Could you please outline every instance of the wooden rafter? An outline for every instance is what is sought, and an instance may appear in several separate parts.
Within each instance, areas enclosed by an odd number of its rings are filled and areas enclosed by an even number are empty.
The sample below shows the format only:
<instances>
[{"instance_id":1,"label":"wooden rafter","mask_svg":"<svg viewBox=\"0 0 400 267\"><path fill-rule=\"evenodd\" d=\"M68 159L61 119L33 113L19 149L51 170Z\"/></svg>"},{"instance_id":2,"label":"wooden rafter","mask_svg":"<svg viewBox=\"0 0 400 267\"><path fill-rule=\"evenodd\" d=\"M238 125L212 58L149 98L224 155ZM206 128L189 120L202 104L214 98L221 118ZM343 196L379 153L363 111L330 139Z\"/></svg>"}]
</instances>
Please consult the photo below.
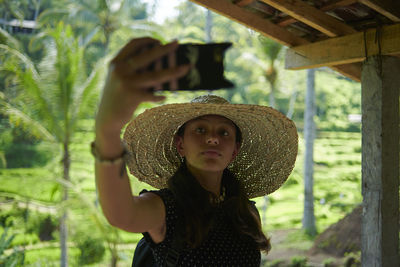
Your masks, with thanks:
<instances>
[{"instance_id":1,"label":"wooden rafter","mask_svg":"<svg viewBox=\"0 0 400 267\"><path fill-rule=\"evenodd\" d=\"M235 3L235 4L241 7L247 6L248 5L254 2L256 0L240 0L236 2Z\"/></svg>"},{"instance_id":2,"label":"wooden rafter","mask_svg":"<svg viewBox=\"0 0 400 267\"><path fill-rule=\"evenodd\" d=\"M227 0L191 0L191 1L214 11L215 12L220 14L257 31L266 36L286 46L292 47L311 43L309 41L295 35L263 18L260 17L238 6ZM339 65L332 68L346 76L357 81L360 81L361 75L361 70L359 65L355 64L349 64L345 65Z\"/></svg>"},{"instance_id":3,"label":"wooden rafter","mask_svg":"<svg viewBox=\"0 0 400 267\"><path fill-rule=\"evenodd\" d=\"M334 38L310 44L293 47L287 51L285 65L286 69L301 69L325 66L330 66L360 62L366 59L367 56L378 55L379 53L383 55L393 55L400 54L400 24L386 26L381 28L378 33L376 29L370 29L364 33L362 32L346 36ZM377 39L380 35L380 40L378 43Z\"/></svg>"},{"instance_id":4,"label":"wooden rafter","mask_svg":"<svg viewBox=\"0 0 400 267\"><path fill-rule=\"evenodd\" d=\"M359 0L335 0L330 2L329 2L322 6L319 10L325 12L333 10L339 7L348 6L353 4L357 2ZM297 20L292 17L287 17L276 23L276 24L280 26L286 26L296 22Z\"/></svg>"},{"instance_id":5,"label":"wooden rafter","mask_svg":"<svg viewBox=\"0 0 400 267\"><path fill-rule=\"evenodd\" d=\"M203 6L231 19L257 31L270 38L286 46L292 46L304 44L308 43L308 41L289 32L285 30L285 29L274 24L268 20L259 16L258 15L240 7L226 0L191 0L191 1Z\"/></svg>"},{"instance_id":6,"label":"wooden rafter","mask_svg":"<svg viewBox=\"0 0 400 267\"><path fill-rule=\"evenodd\" d=\"M353 80L359 82L361 81L361 76L362 64L360 63L353 63L351 64L347 64L332 66L330 66L330 68Z\"/></svg>"},{"instance_id":7,"label":"wooden rafter","mask_svg":"<svg viewBox=\"0 0 400 267\"><path fill-rule=\"evenodd\" d=\"M359 0L334 0L327 3L320 8L321 11L328 11L333 10L337 8L342 7L349 6L357 2Z\"/></svg>"},{"instance_id":8,"label":"wooden rafter","mask_svg":"<svg viewBox=\"0 0 400 267\"><path fill-rule=\"evenodd\" d=\"M383 15L395 22L400 22L400 2L397 0L359 0L357 1L365 5Z\"/></svg>"},{"instance_id":9,"label":"wooden rafter","mask_svg":"<svg viewBox=\"0 0 400 267\"><path fill-rule=\"evenodd\" d=\"M356 32L354 29L342 22L312 6L300 0L260 0L263 2L285 13L299 21L300 21L320 31L330 37L334 37L339 36L350 34Z\"/></svg>"}]
</instances>

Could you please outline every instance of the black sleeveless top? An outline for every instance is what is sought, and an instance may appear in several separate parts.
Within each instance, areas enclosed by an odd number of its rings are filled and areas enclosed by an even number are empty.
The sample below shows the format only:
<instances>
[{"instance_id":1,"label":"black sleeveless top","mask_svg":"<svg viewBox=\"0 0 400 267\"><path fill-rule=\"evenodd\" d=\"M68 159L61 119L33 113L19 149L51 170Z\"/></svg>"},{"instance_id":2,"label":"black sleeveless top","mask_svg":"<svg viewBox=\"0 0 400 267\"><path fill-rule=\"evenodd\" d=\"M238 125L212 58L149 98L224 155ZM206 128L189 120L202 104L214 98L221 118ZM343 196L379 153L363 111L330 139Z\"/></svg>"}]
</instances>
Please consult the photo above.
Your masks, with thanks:
<instances>
[{"instance_id":1,"label":"black sleeveless top","mask_svg":"<svg viewBox=\"0 0 400 267\"><path fill-rule=\"evenodd\" d=\"M235 231L227 219L222 208L216 207L217 210L214 225L205 241L197 248L193 249L186 245L183 250L180 251L180 255L177 266L186 266L190 267L197 266L227 266L231 267L236 266L243 266L247 267L260 266L261 254L254 241L249 238L242 238ZM154 255L157 266L164 266L165 261L168 249L174 237L174 233L178 220L182 220L182 215L179 211L173 193L168 189L162 189L157 191L149 191L161 197L165 205L166 211L166 234L165 238L161 243L155 244L148 233L143 233L145 240L149 243Z\"/></svg>"}]
</instances>

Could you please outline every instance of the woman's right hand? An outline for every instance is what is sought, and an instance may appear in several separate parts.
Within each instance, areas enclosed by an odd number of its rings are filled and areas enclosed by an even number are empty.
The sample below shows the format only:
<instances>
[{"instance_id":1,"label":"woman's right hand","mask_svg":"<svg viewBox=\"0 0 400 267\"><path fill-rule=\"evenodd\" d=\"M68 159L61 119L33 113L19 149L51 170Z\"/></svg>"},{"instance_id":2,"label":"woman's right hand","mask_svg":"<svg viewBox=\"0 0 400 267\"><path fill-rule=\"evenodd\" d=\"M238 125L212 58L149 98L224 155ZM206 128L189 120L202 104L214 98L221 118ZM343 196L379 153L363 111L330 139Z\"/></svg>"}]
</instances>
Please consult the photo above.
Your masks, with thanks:
<instances>
[{"instance_id":1,"label":"woman's right hand","mask_svg":"<svg viewBox=\"0 0 400 267\"><path fill-rule=\"evenodd\" d=\"M153 102L163 100L164 96L156 96L150 88L160 89L163 83L168 82L174 87L177 83L176 80L186 74L190 68L190 65L175 66L174 59L174 53L178 46L178 42L173 42L163 45L157 40L147 37L132 40L125 45L111 61L100 104L96 118L96 134L118 136L122 128L131 118L134 111L141 102L148 101ZM169 61L169 68L165 69L161 69L161 58L168 55ZM153 71L148 71L147 68L152 64L156 65Z\"/></svg>"}]
</instances>

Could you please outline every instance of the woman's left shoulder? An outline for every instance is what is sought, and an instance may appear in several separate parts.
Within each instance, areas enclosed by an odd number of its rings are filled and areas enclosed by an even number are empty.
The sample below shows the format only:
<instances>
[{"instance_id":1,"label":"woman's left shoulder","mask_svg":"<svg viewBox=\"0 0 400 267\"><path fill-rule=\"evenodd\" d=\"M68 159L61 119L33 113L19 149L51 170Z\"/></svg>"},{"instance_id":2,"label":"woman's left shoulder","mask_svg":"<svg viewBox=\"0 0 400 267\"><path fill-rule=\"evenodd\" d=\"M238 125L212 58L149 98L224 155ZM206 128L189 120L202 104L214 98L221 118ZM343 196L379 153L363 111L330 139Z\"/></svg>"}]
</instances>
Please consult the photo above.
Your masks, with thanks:
<instances>
[{"instance_id":1,"label":"woman's left shoulder","mask_svg":"<svg viewBox=\"0 0 400 267\"><path fill-rule=\"evenodd\" d=\"M139 195L143 194L144 193L153 193L159 195L161 197L165 196L166 197L173 197L173 195L172 191L168 188L164 188L162 189L154 190L150 190L144 189L141 191L140 191Z\"/></svg>"}]
</instances>

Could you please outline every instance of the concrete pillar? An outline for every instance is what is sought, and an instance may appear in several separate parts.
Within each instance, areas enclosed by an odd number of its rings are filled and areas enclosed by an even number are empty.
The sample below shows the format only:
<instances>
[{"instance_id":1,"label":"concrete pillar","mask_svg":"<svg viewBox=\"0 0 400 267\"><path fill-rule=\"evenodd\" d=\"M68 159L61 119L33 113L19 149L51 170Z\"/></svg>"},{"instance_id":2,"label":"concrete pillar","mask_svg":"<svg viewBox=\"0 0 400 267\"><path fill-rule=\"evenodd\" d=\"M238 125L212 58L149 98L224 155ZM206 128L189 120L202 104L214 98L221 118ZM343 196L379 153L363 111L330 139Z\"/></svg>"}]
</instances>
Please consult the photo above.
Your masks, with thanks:
<instances>
[{"instance_id":1,"label":"concrete pillar","mask_svg":"<svg viewBox=\"0 0 400 267\"><path fill-rule=\"evenodd\" d=\"M400 78L400 58L385 56L376 56L368 58L363 64L362 78L362 183L363 205L362 230L362 254L361 258L363 267L388 267L399 266L399 165L399 100Z\"/></svg>"}]
</instances>

